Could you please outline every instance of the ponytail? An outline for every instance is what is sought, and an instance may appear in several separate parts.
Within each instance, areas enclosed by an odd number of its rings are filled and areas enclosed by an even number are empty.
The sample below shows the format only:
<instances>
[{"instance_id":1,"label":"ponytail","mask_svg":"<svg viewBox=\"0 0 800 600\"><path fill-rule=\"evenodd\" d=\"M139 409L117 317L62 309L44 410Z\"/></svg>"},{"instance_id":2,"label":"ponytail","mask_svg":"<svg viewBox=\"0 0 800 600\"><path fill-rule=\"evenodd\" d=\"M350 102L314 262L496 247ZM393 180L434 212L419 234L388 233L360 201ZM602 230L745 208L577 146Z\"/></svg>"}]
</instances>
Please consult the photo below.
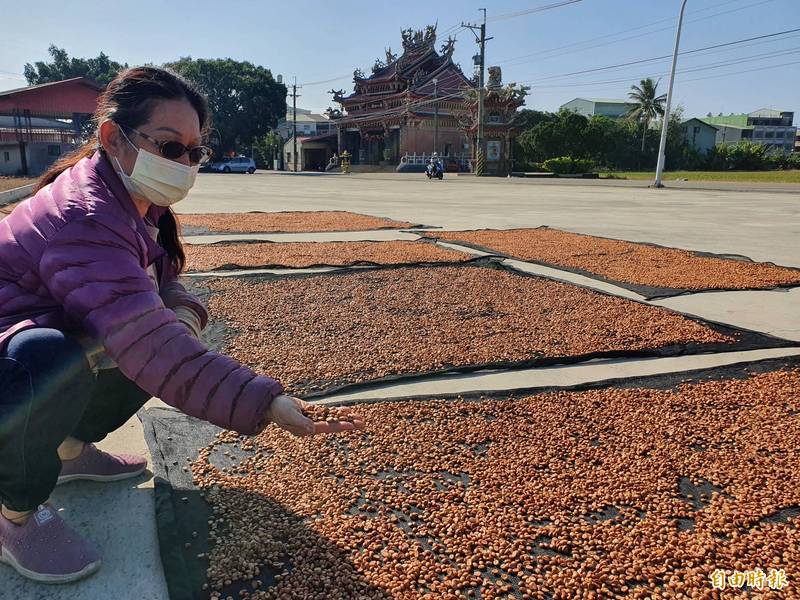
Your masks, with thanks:
<instances>
[{"instance_id":1,"label":"ponytail","mask_svg":"<svg viewBox=\"0 0 800 600\"><path fill-rule=\"evenodd\" d=\"M176 274L180 274L184 269L186 260L184 251L179 234L180 229L176 215L170 207L160 218L158 223L160 243L171 259L175 268Z\"/></svg>"}]
</instances>

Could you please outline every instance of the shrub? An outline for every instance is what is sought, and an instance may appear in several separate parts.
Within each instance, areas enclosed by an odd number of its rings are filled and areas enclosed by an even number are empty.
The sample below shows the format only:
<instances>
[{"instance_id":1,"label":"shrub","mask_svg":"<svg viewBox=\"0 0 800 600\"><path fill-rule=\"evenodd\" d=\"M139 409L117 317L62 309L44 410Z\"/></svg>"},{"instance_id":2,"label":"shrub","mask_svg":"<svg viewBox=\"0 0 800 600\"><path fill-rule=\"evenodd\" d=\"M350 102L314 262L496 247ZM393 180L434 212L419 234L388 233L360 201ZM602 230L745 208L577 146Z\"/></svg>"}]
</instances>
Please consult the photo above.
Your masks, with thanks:
<instances>
[{"instance_id":1,"label":"shrub","mask_svg":"<svg viewBox=\"0 0 800 600\"><path fill-rule=\"evenodd\" d=\"M791 153L786 152L777 149L773 149L767 153L768 168L782 170L800 169L800 153L795 152Z\"/></svg>"},{"instance_id":2,"label":"shrub","mask_svg":"<svg viewBox=\"0 0 800 600\"><path fill-rule=\"evenodd\" d=\"M716 146L710 150L707 157L709 170L737 170L750 171L765 170L771 168L771 162L766 146L746 141L741 141L734 145L724 145Z\"/></svg>"},{"instance_id":3,"label":"shrub","mask_svg":"<svg viewBox=\"0 0 800 600\"><path fill-rule=\"evenodd\" d=\"M544 170L558 174L574 174L591 172L595 166L593 161L586 159L577 159L567 156L549 159L543 162Z\"/></svg>"}]
</instances>

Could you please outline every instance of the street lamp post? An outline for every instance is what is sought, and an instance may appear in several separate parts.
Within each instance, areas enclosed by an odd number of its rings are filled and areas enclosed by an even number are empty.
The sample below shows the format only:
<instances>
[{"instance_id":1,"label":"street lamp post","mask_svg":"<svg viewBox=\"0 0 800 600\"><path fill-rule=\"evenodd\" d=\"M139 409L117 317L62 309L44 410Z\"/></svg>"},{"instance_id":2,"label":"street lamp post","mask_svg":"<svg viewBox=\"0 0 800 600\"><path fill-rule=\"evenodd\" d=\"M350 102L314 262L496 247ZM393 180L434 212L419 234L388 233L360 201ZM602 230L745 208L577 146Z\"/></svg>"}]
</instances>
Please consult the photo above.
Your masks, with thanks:
<instances>
[{"instance_id":1,"label":"street lamp post","mask_svg":"<svg viewBox=\"0 0 800 600\"><path fill-rule=\"evenodd\" d=\"M673 90L673 89L682 25L685 7L687 0L682 0L677 27L675 46L673 55L671 71L665 110L662 126L654 187L659 188L664 187L661 180L665 161L665 152Z\"/></svg>"}]
</instances>

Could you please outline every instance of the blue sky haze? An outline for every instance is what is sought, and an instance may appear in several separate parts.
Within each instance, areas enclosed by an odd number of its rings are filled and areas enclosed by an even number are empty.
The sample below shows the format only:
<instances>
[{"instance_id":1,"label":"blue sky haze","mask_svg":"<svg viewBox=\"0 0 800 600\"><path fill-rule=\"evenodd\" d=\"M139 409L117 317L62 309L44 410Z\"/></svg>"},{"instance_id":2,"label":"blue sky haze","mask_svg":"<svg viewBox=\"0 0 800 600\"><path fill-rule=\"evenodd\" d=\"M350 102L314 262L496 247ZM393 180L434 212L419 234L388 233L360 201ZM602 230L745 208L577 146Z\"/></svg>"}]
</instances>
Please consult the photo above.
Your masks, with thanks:
<instances>
[{"instance_id":1,"label":"blue sky haze","mask_svg":"<svg viewBox=\"0 0 800 600\"><path fill-rule=\"evenodd\" d=\"M68 4L46 0L24 3L0 0L0 19L4 23L0 46L0 90L26 85L21 76L25 63L46 59L49 43L65 48L71 56L94 57L102 50L115 60L131 64L160 63L188 55L198 58L229 57L261 64L291 82L294 75L304 85L299 106L321 111L331 104L330 88L352 89L352 71L358 67L368 73L375 59L384 56L384 48L401 49L401 28L421 28L438 20L439 34L453 32L458 40L454 58L469 74L477 47L472 32L457 27L463 20L479 21L481 5L489 9L487 65L501 65L505 82L518 81L533 86L527 107L550 111L575 97L625 98L631 85L644 77L662 78L659 89L665 92L670 60L664 59L586 73L576 72L671 55L680 0L585 0L545 11L519 16L502 16L558 2L554 0L459 2L381 2L326 1L260 2L241 0L234 2L117 2L86 0ZM800 31L784 35L680 56L674 98L690 115L747 112L763 107L800 111ZM800 0L689 0L681 48L687 50L800 28Z\"/></svg>"}]
</instances>

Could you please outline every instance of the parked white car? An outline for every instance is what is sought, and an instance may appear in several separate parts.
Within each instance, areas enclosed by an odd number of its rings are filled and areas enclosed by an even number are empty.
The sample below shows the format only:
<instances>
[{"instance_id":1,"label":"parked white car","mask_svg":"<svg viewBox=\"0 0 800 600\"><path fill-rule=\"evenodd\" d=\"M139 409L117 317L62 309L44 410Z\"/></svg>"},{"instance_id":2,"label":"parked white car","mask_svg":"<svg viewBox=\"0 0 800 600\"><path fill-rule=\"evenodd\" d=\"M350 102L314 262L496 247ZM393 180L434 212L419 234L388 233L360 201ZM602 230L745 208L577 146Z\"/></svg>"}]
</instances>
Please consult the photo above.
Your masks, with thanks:
<instances>
[{"instance_id":1,"label":"parked white car","mask_svg":"<svg viewBox=\"0 0 800 600\"><path fill-rule=\"evenodd\" d=\"M248 173L253 174L256 170L256 165L253 159L242 156L236 157L225 157L220 160L212 162L208 169L208 170L214 172L233 173Z\"/></svg>"}]
</instances>

